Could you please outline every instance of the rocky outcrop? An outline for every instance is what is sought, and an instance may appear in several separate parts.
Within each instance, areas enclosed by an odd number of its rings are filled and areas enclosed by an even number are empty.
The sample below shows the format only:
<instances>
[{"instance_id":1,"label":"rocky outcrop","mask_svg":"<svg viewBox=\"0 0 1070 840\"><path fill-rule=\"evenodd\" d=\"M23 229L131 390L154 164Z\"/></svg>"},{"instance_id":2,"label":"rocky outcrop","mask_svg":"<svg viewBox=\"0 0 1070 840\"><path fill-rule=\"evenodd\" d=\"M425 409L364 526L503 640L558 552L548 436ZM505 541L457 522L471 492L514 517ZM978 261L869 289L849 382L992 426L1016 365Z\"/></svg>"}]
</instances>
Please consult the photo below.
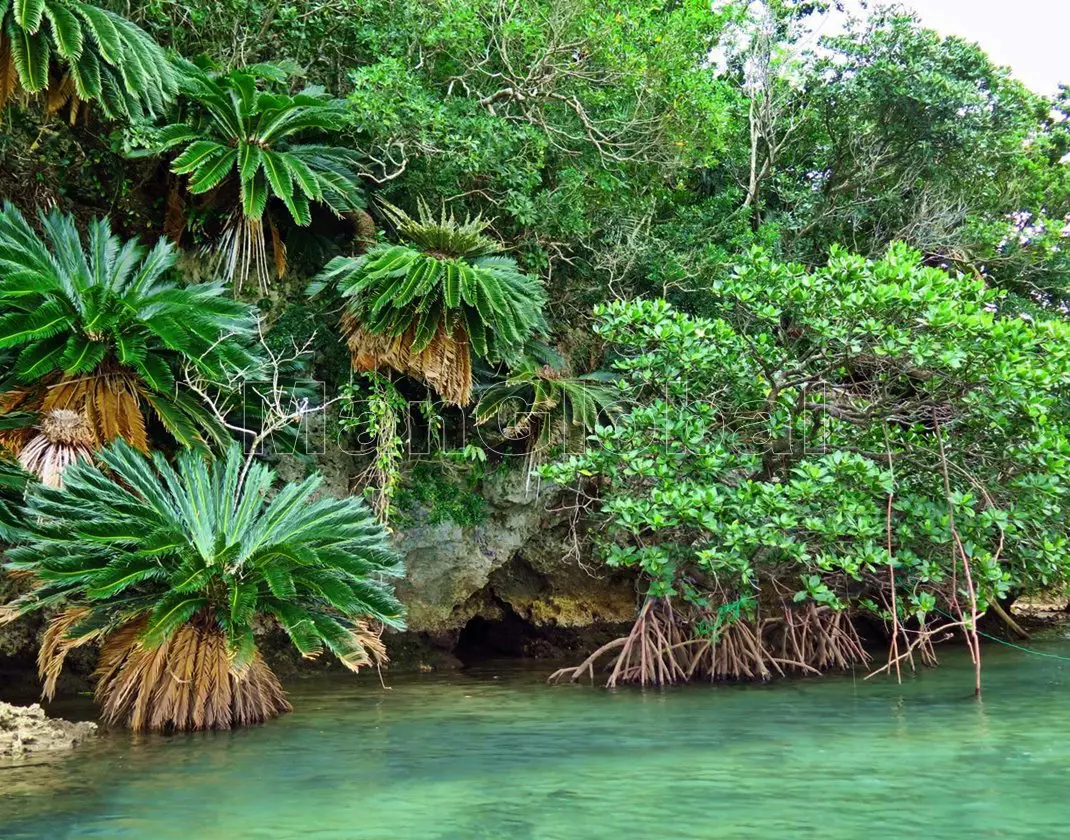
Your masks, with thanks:
<instances>
[{"instance_id":1,"label":"rocky outcrop","mask_svg":"<svg viewBox=\"0 0 1070 840\"><path fill-rule=\"evenodd\" d=\"M458 630L476 616L492 621L501 618L503 607L536 626L581 628L592 624L625 622L634 618L635 602L634 588L629 578L595 574L576 557L569 555L567 529L560 512L555 512L555 498L528 485L521 470L496 473L488 479L482 491L490 512L485 523L465 529L447 522L433 526L417 524L405 531L398 543L406 562L406 578L398 585L398 595L408 607L410 631L436 634Z\"/></svg>"},{"instance_id":2,"label":"rocky outcrop","mask_svg":"<svg viewBox=\"0 0 1070 840\"><path fill-rule=\"evenodd\" d=\"M59 719L47 717L40 705L35 704L27 707L15 706L0 702L0 757L23 757L33 753L72 749L96 733L97 724L86 722L74 723Z\"/></svg>"}]
</instances>

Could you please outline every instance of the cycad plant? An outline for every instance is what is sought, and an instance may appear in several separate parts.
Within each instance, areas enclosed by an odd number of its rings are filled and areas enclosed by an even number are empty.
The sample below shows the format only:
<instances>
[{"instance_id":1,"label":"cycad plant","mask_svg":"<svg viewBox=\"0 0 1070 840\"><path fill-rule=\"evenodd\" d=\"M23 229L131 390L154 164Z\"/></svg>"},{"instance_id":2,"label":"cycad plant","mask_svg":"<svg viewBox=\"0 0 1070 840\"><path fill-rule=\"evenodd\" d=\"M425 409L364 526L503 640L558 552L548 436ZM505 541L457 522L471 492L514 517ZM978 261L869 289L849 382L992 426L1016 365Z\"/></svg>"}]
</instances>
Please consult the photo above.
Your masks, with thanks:
<instances>
[{"instance_id":1,"label":"cycad plant","mask_svg":"<svg viewBox=\"0 0 1070 840\"><path fill-rule=\"evenodd\" d=\"M343 125L346 114L341 102L331 98L319 87L310 87L292 95L281 89L288 75L275 65L258 65L217 76L189 64L182 88L189 113L186 121L167 126L159 132L157 150L177 152L171 171L187 177L188 191L197 195L221 188L233 189L237 205L220 247L228 277L244 283L252 270L264 288L270 275L265 235L265 220L271 197L284 204L295 225L306 226L311 222L311 204L320 203L339 215L365 207L356 153L322 140ZM276 228L272 227L275 271L284 272L285 253Z\"/></svg>"},{"instance_id":2,"label":"cycad plant","mask_svg":"<svg viewBox=\"0 0 1070 840\"><path fill-rule=\"evenodd\" d=\"M70 102L72 122L81 102L97 102L108 117L138 121L161 113L177 94L177 74L166 53L147 33L120 15L79 0L0 0L0 109L21 92L29 94L46 93L46 108L52 112Z\"/></svg>"},{"instance_id":3,"label":"cycad plant","mask_svg":"<svg viewBox=\"0 0 1070 840\"><path fill-rule=\"evenodd\" d=\"M149 447L143 405L149 405L167 430L183 445L195 445L204 430L225 438L201 403L176 386L176 370L188 364L207 380L218 381L232 371L248 368L251 357L243 340L255 330L252 310L230 298L223 283L181 286L171 274L178 254L164 238L149 252L134 240L123 242L111 232L107 219L91 222L84 245L71 217L54 212L39 218L45 239L40 238L16 208L6 202L0 212L0 348L17 352L0 387L0 409L47 412L61 408L84 415L96 446L120 436L141 449ZM13 448L26 441L23 434Z\"/></svg>"},{"instance_id":4,"label":"cycad plant","mask_svg":"<svg viewBox=\"0 0 1070 840\"><path fill-rule=\"evenodd\" d=\"M95 692L105 720L137 730L174 731L234 727L263 721L290 709L278 681L259 653L253 629L266 619L277 622L303 656L313 658L327 650L353 672L381 658L383 647L367 622L403 627L402 610L387 580L403 571L384 530L358 499L314 498L322 479L315 476L272 492L275 474L262 463L247 461L235 443L222 459L210 462L191 450L180 454L174 468L159 454L150 459L119 440L98 454L99 466L81 461L66 470L64 490L35 485L27 496L27 534L22 544L9 552L9 569L32 576L33 589L7 606L6 619L35 610L61 607L48 632L38 661L48 697L70 649L97 640L102 644Z\"/></svg>"},{"instance_id":5,"label":"cycad plant","mask_svg":"<svg viewBox=\"0 0 1070 840\"><path fill-rule=\"evenodd\" d=\"M489 223L478 217L461 222L444 211L437 219L422 202L416 219L390 205L383 205L405 244L380 244L361 256L334 258L312 287L336 282L348 301L342 322L355 371L373 370L385 366L427 382L449 403L462 406L472 401L472 354L492 362L516 360L531 336L547 332L542 310L546 300L539 280L522 272L514 260L503 255L501 244L484 233Z\"/></svg>"},{"instance_id":6,"label":"cycad plant","mask_svg":"<svg viewBox=\"0 0 1070 840\"><path fill-rule=\"evenodd\" d=\"M83 415L66 409L53 409L44 415L36 432L19 452L19 462L23 469L34 476L45 485L53 487L62 487L64 470L79 460L91 459L94 437Z\"/></svg>"},{"instance_id":7,"label":"cycad plant","mask_svg":"<svg viewBox=\"0 0 1070 840\"><path fill-rule=\"evenodd\" d=\"M479 426L494 422L505 439L527 441L528 475L556 444L566 448L593 431L599 421L610 422L617 412L618 389L610 384L614 378L612 374L600 371L578 376L572 376L556 367L528 357L511 369L505 379L487 386L483 391L475 409L476 421Z\"/></svg>"}]
</instances>

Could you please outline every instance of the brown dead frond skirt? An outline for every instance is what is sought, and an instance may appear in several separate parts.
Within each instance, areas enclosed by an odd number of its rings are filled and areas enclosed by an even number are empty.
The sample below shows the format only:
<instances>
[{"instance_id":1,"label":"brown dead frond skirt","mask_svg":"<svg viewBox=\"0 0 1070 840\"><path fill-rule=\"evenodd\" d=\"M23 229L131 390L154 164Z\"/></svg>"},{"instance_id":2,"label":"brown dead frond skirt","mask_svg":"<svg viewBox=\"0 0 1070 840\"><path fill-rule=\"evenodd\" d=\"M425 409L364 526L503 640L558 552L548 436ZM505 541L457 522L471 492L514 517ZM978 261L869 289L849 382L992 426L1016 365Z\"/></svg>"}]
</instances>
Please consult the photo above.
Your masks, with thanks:
<instances>
[{"instance_id":1,"label":"brown dead frond skirt","mask_svg":"<svg viewBox=\"0 0 1070 840\"><path fill-rule=\"evenodd\" d=\"M121 628L104 641L96 673L96 698L102 707L102 718L107 723L125 726L136 731L184 731L234 728L260 723L292 710L279 681L257 652L246 668L233 668L224 635L218 628L184 624L164 643L153 649L146 649L139 640L145 621L135 621Z\"/></svg>"},{"instance_id":2,"label":"brown dead frond skirt","mask_svg":"<svg viewBox=\"0 0 1070 840\"><path fill-rule=\"evenodd\" d=\"M364 329L348 311L343 316L342 326L350 352L354 370L369 371L387 367L427 383L448 403L459 406L469 405L472 398L472 365L468 334L458 325L450 335L441 324L431 342L422 352L416 353L411 350L415 337L415 328L411 327L399 336L375 334Z\"/></svg>"}]
</instances>

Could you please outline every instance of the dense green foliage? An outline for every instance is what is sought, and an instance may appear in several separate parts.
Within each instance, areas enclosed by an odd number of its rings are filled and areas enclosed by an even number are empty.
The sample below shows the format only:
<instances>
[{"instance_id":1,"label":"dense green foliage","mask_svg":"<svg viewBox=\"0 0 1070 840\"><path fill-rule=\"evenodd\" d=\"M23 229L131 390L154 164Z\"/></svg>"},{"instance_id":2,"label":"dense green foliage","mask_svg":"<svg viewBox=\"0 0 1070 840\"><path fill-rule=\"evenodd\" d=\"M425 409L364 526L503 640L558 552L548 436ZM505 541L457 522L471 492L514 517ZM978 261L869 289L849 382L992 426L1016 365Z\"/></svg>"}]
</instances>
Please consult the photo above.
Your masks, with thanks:
<instances>
[{"instance_id":1,"label":"dense green foliage","mask_svg":"<svg viewBox=\"0 0 1070 840\"><path fill-rule=\"evenodd\" d=\"M400 627L403 610L383 580L400 573L400 563L385 541L385 532L358 500L313 499L321 480L317 476L286 486L270 497L275 473L263 464L244 462L238 445L230 446L225 456L209 464L197 453L180 454L175 469L157 454L151 461L121 441L99 453L100 468L83 462L67 469L63 491L35 485L27 500L29 538L8 554L9 568L34 574L35 588L12 605L20 613L56 605L88 607L82 623L71 628L71 636L114 631L140 617L149 616L140 641L150 649L163 644L183 625L198 615L223 631L231 651L232 665L240 670L255 654L254 621L268 614L276 619L302 654L311 657L326 649L351 668L367 663L368 655L353 622L368 618Z\"/></svg>"},{"instance_id":2,"label":"dense green foliage","mask_svg":"<svg viewBox=\"0 0 1070 840\"><path fill-rule=\"evenodd\" d=\"M836 251L826 267L811 271L755 253L714 289L722 315L713 319L693 319L661 301L618 302L602 309L597 331L619 351L623 396L636 404L612 428L600 428L589 452L547 470L558 481L598 477L609 533L607 562L642 569L654 595L680 596L705 608L750 611L789 598L884 615L898 596L900 615L952 610L963 583L961 564L968 560L980 604L1063 582L1070 574L1066 480L1070 472L1070 325L1055 317L1035 321L1003 309L1006 298L979 280L920 266L918 253L896 245L878 262Z\"/></svg>"},{"instance_id":3,"label":"dense green foliage","mask_svg":"<svg viewBox=\"0 0 1070 840\"><path fill-rule=\"evenodd\" d=\"M426 523L433 526L443 523L450 523L462 527L472 527L484 524L489 517L486 499L478 491L478 477L474 475L452 475L441 465L424 462L416 464L406 476L404 485L397 490L396 503L403 516L421 510L426 511Z\"/></svg>"},{"instance_id":4,"label":"dense green foliage","mask_svg":"<svg viewBox=\"0 0 1070 840\"><path fill-rule=\"evenodd\" d=\"M0 7L0 107L4 107L19 88L31 95L49 89L48 110L55 110L70 101L98 102L106 116L136 121L161 115L177 93L177 74L163 48L127 18L96 5L75 0L4 0Z\"/></svg>"},{"instance_id":5,"label":"dense green foliage","mask_svg":"<svg viewBox=\"0 0 1070 840\"><path fill-rule=\"evenodd\" d=\"M327 382L322 398L342 405L333 427L373 444L353 459L352 489L369 494L382 523L401 502L470 526L485 516L474 481L433 480L459 451L484 463L526 450L529 470L547 451L588 449L544 470L558 484L575 484L609 563L638 571L648 589L621 679L771 674L779 661L820 669L865 660L846 615L867 612L913 633L938 614L973 632L978 610L1022 593L1067 586L1070 351L1070 92L1048 98L1025 88L974 44L937 35L894 6L845 17L840 3L546 0L401 0L304 6L259 0L93 6L74 0L1 1L0 90L14 128L0 146L0 189L25 210L59 206L35 223L8 205L0 216L0 345L11 371L0 383L1 443L18 452L17 419L58 409L83 413L99 444L118 436L147 451L164 427L182 448L212 446L226 457L202 462L185 450L148 464L121 444L70 470L69 489L32 490L35 537L14 556L38 577L38 597L89 605L109 629L151 613L144 639L154 644L211 616L235 651L250 651L253 616L272 614L306 655L324 645L347 658L340 617L369 616L398 626L401 608L363 575L395 571L366 515L351 502L310 502L311 483L289 485L270 501L271 475L262 465L240 467L232 436L257 450L309 426L318 407L306 380ZM402 428L414 418L427 439L454 437L416 469ZM455 430L501 425L490 456ZM790 623L801 615L831 647L795 644ZM299 533L256 553L276 514ZM214 238L212 255L179 252L187 230ZM170 236L147 253L111 231ZM301 533L308 512L324 511L347 550L319 525ZM736 626L735 654L713 651L724 626ZM48 94L44 109L24 109L18 88ZM129 494L171 500L132 514ZM257 324L244 280L258 277ZM262 718L284 707L269 685ZM61 416L48 429L80 429L79 417ZM65 457L90 451L71 431ZM152 405L161 423L145 423L141 403ZM548 343L561 364L536 362ZM103 104L77 119L81 99ZM231 301L217 277L237 280ZM52 116L71 101L69 121Z\"/></svg>"},{"instance_id":6,"label":"dense green foliage","mask_svg":"<svg viewBox=\"0 0 1070 840\"><path fill-rule=\"evenodd\" d=\"M807 65L805 99L784 106L795 109L795 121L761 190L762 215L783 230L787 252L812 264L821 263L833 242L867 255L880 254L890 241L903 240L924 251L933 260L980 273L1026 296L1036 287L1066 289L1066 259L1032 242L1030 254L1011 244L1007 214L1022 210L1060 221L1070 210L1067 192L1050 189L1066 177L1044 148L1049 106L992 63L979 47L958 39L944 39L895 11L882 11L826 41L826 50Z\"/></svg>"}]
</instances>

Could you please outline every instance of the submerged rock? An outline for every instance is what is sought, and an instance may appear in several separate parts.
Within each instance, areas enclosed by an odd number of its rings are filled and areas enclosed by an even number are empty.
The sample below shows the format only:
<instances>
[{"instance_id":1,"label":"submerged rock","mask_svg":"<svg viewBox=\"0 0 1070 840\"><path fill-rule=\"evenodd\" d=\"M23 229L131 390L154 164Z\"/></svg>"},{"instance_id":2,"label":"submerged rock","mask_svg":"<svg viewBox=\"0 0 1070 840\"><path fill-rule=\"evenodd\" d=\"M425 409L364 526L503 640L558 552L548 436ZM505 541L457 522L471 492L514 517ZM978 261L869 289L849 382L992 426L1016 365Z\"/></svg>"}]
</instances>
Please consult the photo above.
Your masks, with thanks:
<instances>
[{"instance_id":1,"label":"submerged rock","mask_svg":"<svg viewBox=\"0 0 1070 840\"><path fill-rule=\"evenodd\" d=\"M20 757L33 753L69 749L79 745L96 732L97 724L88 722L75 723L55 718L48 718L40 705L36 704L26 707L12 705L0 702L0 757Z\"/></svg>"}]
</instances>

